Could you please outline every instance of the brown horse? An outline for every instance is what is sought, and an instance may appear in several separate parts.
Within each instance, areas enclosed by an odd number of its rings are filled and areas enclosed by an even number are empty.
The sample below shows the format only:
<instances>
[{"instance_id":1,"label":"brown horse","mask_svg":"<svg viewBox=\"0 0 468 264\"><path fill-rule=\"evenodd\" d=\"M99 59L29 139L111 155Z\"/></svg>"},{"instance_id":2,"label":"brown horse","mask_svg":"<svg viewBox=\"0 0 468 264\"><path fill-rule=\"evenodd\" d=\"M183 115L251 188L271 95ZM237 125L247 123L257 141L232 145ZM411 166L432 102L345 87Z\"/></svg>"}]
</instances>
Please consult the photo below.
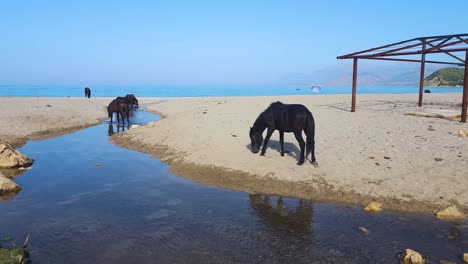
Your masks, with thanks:
<instances>
[{"instance_id":1,"label":"brown horse","mask_svg":"<svg viewBox=\"0 0 468 264\"><path fill-rule=\"evenodd\" d=\"M127 94L125 97L127 100L129 104L130 108L137 108L139 107L138 102L138 101L134 95L135 94Z\"/></svg>"},{"instance_id":2,"label":"brown horse","mask_svg":"<svg viewBox=\"0 0 468 264\"><path fill-rule=\"evenodd\" d=\"M119 124L120 122L119 114L122 118L122 124L124 124L125 120L125 116L127 119L127 123L129 123L129 105L125 98L123 97L118 97L112 101L107 108L108 113L108 117L112 120L110 120L112 123L113 117L113 113L117 113L117 120Z\"/></svg>"},{"instance_id":3,"label":"brown horse","mask_svg":"<svg viewBox=\"0 0 468 264\"><path fill-rule=\"evenodd\" d=\"M90 88L87 87L84 89L85 93L85 97L90 98L91 96L91 92Z\"/></svg>"}]
</instances>

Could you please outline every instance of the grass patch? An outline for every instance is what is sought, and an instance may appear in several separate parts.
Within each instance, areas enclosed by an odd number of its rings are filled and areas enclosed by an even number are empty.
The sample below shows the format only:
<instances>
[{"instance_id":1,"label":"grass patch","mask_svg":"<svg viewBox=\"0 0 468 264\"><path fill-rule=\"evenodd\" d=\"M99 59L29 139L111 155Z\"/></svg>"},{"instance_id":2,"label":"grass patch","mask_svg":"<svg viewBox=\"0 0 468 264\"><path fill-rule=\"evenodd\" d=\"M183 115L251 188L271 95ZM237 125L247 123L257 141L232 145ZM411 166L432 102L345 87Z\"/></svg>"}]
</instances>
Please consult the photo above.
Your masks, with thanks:
<instances>
[{"instance_id":1,"label":"grass patch","mask_svg":"<svg viewBox=\"0 0 468 264\"><path fill-rule=\"evenodd\" d=\"M12 249L0 248L0 264L21 264L28 263L28 256L29 254L27 249L25 248L14 248Z\"/></svg>"}]
</instances>

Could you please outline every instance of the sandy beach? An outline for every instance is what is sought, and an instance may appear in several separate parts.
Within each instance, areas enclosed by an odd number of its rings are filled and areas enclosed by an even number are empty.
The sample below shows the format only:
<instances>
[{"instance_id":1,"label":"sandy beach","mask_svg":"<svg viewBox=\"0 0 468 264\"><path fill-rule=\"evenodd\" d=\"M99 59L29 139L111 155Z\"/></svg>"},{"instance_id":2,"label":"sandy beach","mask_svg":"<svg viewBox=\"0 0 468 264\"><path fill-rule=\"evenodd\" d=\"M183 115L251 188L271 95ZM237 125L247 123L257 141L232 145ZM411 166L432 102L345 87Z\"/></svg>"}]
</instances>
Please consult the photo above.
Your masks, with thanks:
<instances>
[{"instance_id":1,"label":"sandy beach","mask_svg":"<svg viewBox=\"0 0 468 264\"><path fill-rule=\"evenodd\" d=\"M468 139L458 136L459 130L468 128L468 124L460 123L458 119L431 118L407 115L408 113L438 109L453 110L456 114L460 113L461 94L426 94L423 108L417 108L417 94L399 94L395 95L358 95L357 113L350 113L350 95L288 96L262 97L190 98L176 98L151 106L147 110L161 114L165 119L112 136L111 140L119 145L152 154L171 164L171 170L175 173L204 184L254 193L267 193L326 201L362 204L375 200L383 202L385 208L393 210L431 212L454 203L466 211L468 207L468 180L467 155ZM313 113L316 124L316 155L319 165L318 169L306 162L303 166L297 166L298 144L292 134L285 134L285 148L288 153L283 157L279 156L279 132L274 133L265 156L254 154L249 150L250 141L248 132L257 116L272 102L278 100L287 103L300 103L306 105Z\"/></svg>"},{"instance_id":2,"label":"sandy beach","mask_svg":"<svg viewBox=\"0 0 468 264\"><path fill-rule=\"evenodd\" d=\"M103 120L108 118L106 108L109 103L113 98L66 98L28 97L0 97L0 118L1 122L0 131L0 142L10 144L16 147L20 146L28 140L32 140L50 137L69 133L84 128L98 124ZM143 98L142 103L147 102Z\"/></svg>"},{"instance_id":3,"label":"sandy beach","mask_svg":"<svg viewBox=\"0 0 468 264\"><path fill-rule=\"evenodd\" d=\"M468 139L458 136L459 130L468 128L468 124L460 123L458 119L431 118L407 115L412 112L445 109L460 113L461 94L425 94L425 105L421 108L416 107L417 94L400 94L395 95L358 95L357 113L350 113L350 95L279 96L265 97L156 98L140 98L140 104L159 101L144 110L162 114L164 119L111 136L111 141L122 146L151 154L172 165L169 169L176 174L208 185L254 193L265 193L327 201L362 204L375 200L384 202L384 209L428 212L455 204L466 212L468 208L468 180L467 155ZM2 97L0 101L0 137L2 142L19 146L27 140L62 134L99 123L108 116L105 109L111 98L36 98ZM316 124L316 156L320 167L316 168L307 162L302 166L297 166L298 144L292 134L285 134L285 157L280 157L278 132L274 132L265 156L252 153L249 148L250 141L248 132L257 116L272 102L279 100L286 103L302 103L312 111Z\"/></svg>"}]
</instances>

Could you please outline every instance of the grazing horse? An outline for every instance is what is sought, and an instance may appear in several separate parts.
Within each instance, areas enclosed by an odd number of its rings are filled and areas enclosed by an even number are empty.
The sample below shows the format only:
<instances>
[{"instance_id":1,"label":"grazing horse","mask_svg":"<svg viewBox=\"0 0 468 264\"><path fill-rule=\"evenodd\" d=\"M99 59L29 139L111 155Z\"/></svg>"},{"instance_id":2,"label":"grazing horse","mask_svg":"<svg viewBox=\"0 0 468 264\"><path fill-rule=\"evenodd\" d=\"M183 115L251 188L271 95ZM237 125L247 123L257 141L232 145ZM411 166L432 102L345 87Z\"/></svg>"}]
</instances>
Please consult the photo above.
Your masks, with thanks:
<instances>
[{"instance_id":1,"label":"grazing horse","mask_svg":"<svg viewBox=\"0 0 468 264\"><path fill-rule=\"evenodd\" d=\"M293 132L300 146L301 152L299 160L297 164L301 166L304 162L304 158L307 158L308 154L311 153L311 162L316 168L318 164L315 157L315 123L312 114L304 105L298 104L284 104L278 101L273 103L263 112L259 115L250 130L251 147L253 153L258 153L263 140L262 132L267 128L268 128L262 150L261 155L265 154L268 142L272 134L276 130L278 130L280 134L281 156L284 156L284 132ZM307 137L306 142L304 142L302 135L302 131L304 131ZM305 155L305 147L307 147L307 151Z\"/></svg>"},{"instance_id":2,"label":"grazing horse","mask_svg":"<svg viewBox=\"0 0 468 264\"><path fill-rule=\"evenodd\" d=\"M84 89L85 93L85 97L90 98L91 96L91 92L90 88L87 87Z\"/></svg>"},{"instance_id":3,"label":"grazing horse","mask_svg":"<svg viewBox=\"0 0 468 264\"><path fill-rule=\"evenodd\" d=\"M125 96L129 104L130 108L137 108L139 107L138 102L138 101L134 95L132 94L128 94Z\"/></svg>"},{"instance_id":4,"label":"grazing horse","mask_svg":"<svg viewBox=\"0 0 468 264\"><path fill-rule=\"evenodd\" d=\"M111 118L111 123L112 121L114 111L117 115L117 120L119 124L120 122L119 114L122 118L122 124L124 124L125 120L125 116L127 119L127 123L129 123L129 107L128 103L124 97L118 97L112 101L107 108L108 113L108 117Z\"/></svg>"}]
</instances>

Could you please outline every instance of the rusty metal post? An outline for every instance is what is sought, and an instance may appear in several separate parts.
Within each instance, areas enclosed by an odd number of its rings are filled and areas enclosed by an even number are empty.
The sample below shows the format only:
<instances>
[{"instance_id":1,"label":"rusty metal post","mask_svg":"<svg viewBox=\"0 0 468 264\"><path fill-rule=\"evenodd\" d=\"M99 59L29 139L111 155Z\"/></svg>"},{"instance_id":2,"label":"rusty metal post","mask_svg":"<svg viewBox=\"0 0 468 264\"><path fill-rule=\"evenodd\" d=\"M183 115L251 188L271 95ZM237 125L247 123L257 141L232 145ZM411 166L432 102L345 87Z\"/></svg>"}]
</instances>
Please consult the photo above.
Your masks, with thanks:
<instances>
[{"instance_id":1,"label":"rusty metal post","mask_svg":"<svg viewBox=\"0 0 468 264\"><path fill-rule=\"evenodd\" d=\"M468 97L468 50L466 50L464 74L464 85L462 103L461 122L467 123L466 122L467 111Z\"/></svg>"},{"instance_id":2,"label":"rusty metal post","mask_svg":"<svg viewBox=\"0 0 468 264\"><path fill-rule=\"evenodd\" d=\"M352 99L351 112L355 112L356 110L356 92L357 74L357 64L358 60L357 58L353 58L353 73L352 90Z\"/></svg>"},{"instance_id":3,"label":"rusty metal post","mask_svg":"<svg viewBox=\"0 0 468 264\"><path fill-rule=\"evenodd\" d=\"M419 92L419 96L418 107L420 107L422 106L423 96L424 80L425 62L425 55L424 51L426 47L426 39L424 39L422 45L422 50L423 52L421 56L421 64L420 75Z\"/></svg>"}]
</instances>

